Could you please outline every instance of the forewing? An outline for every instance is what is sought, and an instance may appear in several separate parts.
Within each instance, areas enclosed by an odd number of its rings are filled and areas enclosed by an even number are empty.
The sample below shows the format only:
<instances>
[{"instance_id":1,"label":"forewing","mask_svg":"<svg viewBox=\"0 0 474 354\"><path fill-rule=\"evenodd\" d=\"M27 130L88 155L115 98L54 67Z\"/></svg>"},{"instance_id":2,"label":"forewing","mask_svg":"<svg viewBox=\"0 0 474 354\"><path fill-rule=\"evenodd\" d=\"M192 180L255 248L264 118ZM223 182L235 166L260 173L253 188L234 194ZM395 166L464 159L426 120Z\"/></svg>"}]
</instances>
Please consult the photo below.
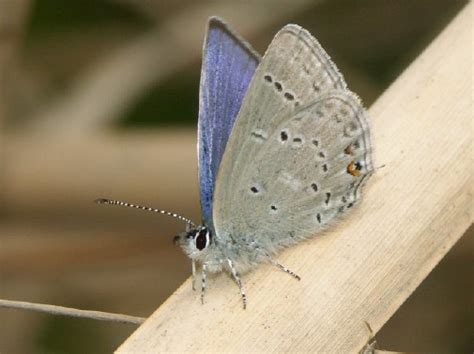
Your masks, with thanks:
<instances>
[{"instance_id":1,"label":"forewing","mask_svg":"<svg viewBox=\"0 0 474 354\"><path fill-rule=\"evenodd\" d=\"M201 204L203 218L206 225L212 227L212 204L216 175L230 134L244 97L259 61L259 56L251 47L235 34L218 18L210 18L207 34L203 50L203 62L201 72L200 95L198 130L198 151Z\"/></svg>"},{"instance_id":2,"label":"forewing","mask_svg":"<svg viewBox=\"0 0 474 354\"><path fill-rule=\"evenodd\" d=\"M219 178L227 185L234 186L239 175L236 171L240 171L242 163L247 163L246 157L238 154L254 154L253 148L246 145L259 138L265 139L265 135L283 120L288 118L299 107L314 101L325 91L333 89L346 89L346 84L342 76L318 42L304 29L296 25L287 25L277 33L258 68L242 105L237 124L228 144L230 148L226 158L232 170L219 171ZM233 191L222 188L219 198L224 200L228 199L224 193Z\"/></svg>"},{"instance_id":3,"label":"forewing","mask_svg":"<svg viewBox=\"0 0 474 354\"><path fill-rule=\"evenodd\" d=\"M269 253L276 251L279 247L312 236L339 214L351 208L357 201L361 185L372 170L368 124L364 111L358 99L347 90L343 79L322 48L305 30L290 24L277 34L257 70L228 143L219 171L214 198L214 223L217 236L224 241L241 237L255 241Z\"/></svg>"}]
</instances>

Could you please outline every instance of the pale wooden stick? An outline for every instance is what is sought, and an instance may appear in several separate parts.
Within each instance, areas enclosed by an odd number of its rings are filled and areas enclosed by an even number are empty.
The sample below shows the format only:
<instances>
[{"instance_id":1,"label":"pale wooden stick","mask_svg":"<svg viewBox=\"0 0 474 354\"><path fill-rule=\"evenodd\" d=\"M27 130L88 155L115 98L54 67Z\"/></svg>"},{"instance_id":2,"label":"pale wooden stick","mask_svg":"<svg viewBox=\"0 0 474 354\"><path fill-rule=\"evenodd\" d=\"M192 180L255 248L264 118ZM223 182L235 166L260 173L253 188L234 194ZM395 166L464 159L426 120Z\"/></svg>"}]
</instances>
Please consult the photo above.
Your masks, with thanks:
<instances>
[{"instance_id":1,"label":"pale wooden stick","mask_svg":"<svg viewBox=\"0 0 474 354\"><path fill-rule=\"evenodd\" d=\"M473 187L472 160L472 15L473 6L471 1L466 7L411 66L397 80L370 109L376 164L387 165L373 176L366 189L360 207L344 221L326 233L284 252L278 259L302 277L299 283L270 266L262 266L242 279L247 288L248 302L247 310L242 310L239 296L231 280L223 276L209 282L207 302L201 305L188 280L134 333L118 348L117 353L194 352L286 352L353 353L362 349L370 338L365 321L377 332L437 264L473 221L472 204Z\"/></svg>"},{"instance_id":2,"label":"pale wooden stick","mask_svg":"<svg viewBox=\"0 0 474 354\"><path fill-rule=\"evenodd\" d=\"M146 318L127 315L112 313L98 311L84 310L54 305L8 300L0 299L0 307L7 308L26 310L48 313L49 314L72 317L85 318L103 321L108 321L133 324L142 324L146 319Z\"/></svg>"}]
</instances>

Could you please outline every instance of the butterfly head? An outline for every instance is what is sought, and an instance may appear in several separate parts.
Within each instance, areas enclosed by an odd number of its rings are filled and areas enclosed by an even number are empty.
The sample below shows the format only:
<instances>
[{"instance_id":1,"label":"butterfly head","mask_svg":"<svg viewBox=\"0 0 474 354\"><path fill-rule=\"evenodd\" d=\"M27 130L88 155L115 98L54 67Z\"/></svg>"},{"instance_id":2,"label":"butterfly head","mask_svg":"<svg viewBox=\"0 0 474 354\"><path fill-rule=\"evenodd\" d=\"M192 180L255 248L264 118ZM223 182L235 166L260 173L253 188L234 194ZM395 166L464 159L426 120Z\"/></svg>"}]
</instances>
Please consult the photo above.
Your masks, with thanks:
<instances>
[{"instance_id":1,"label":"butterfly head","mask_svg":"<svg viewBox=\"0 0 474 354\"><path fill-rule=\"evenodd\" d=\"M190 229L184 232L179 235L174 237L174 243L182 247L183 251L192 259L196 260L206 255L211 245L213 244L212 239L212 233L210 229L205 226L198 226Z\"/></svg>"}]
</instances>

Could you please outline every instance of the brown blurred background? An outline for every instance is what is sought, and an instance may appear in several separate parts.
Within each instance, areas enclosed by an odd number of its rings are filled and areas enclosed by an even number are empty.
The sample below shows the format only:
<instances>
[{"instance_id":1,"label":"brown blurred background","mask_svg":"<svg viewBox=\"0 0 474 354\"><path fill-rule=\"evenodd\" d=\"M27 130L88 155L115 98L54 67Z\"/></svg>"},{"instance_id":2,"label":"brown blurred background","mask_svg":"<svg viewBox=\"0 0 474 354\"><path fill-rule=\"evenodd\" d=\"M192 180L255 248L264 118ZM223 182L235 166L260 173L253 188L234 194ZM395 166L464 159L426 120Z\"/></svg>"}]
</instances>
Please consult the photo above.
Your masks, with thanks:
<instances>
[{"instance_id":1,"label":"brown blurred background","mask_svg":"<svg viewBox=\"0 0 474 354\"><path fill-rule=\"evenodd\" d=\"M199 221L196 149L196 128L201 48L207 17L219 14L262 54L278 29L288 23L300 24L314 34L339 66L349 85L369 106L449 22L468 1L424 0L216 1L88 0L72 2L57 0L0 0L0 298L37 302L145 316L151 314L190 274L190 262L172 243L172 237L183 229L175 220L132 210L98 206L91 202L98 197L110 197L172 210ZM376 336L381 349L430 352L472 352L474 348L473 264L474 230L472 226L461 240ZM135 329L131 326L0 309L0 353L110 353Z\"/></svg>"}]
</instances>

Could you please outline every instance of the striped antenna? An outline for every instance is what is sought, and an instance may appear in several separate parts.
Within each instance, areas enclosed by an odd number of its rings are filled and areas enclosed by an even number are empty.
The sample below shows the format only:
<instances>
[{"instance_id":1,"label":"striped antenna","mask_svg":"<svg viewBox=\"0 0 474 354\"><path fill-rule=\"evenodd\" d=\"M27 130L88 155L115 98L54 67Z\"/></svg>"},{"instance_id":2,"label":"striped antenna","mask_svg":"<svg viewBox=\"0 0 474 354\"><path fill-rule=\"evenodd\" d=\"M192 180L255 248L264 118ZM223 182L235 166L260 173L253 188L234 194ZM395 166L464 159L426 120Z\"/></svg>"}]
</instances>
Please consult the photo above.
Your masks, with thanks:
<instances>
[{"instance_id":1,"label":"striped antenna","mask_svg":"<svg viewBox=\"0 0 474 354\"><path fill-rule=\"evenodd\" d=\"M134 208L142 210L149 211L165 215L171 216L175 218L185 222L192 227L195 228L197 227L195 223L194 223L190 220L180 215L164 210L138 205L137 205L122 201L106 199L104 198L100 198L95 200L95 203L100 204L118 205L121 206Z\"/></svg>"}]
</instances>

